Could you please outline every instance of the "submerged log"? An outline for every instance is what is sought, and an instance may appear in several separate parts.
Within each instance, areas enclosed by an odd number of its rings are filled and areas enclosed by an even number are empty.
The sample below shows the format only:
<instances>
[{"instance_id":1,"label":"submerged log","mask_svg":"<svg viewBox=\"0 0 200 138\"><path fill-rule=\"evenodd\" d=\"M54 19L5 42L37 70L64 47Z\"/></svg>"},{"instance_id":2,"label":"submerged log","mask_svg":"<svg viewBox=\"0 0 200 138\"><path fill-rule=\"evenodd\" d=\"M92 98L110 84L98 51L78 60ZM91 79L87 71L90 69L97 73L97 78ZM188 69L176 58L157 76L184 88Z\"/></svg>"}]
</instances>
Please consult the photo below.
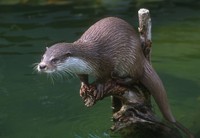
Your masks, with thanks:
<instances>
[{"instance_id":1,"label":"submerged log","mask_svg":"<svg viewBox=\"0 0 200 138\"><path fill-rule=\"evenodd\" d=\"M125 86L121 84L117 83L118 79L113 79L106 82L104 89L104 94L102 99L96 99L94 94L97 89L97 83L95 82L91 84L87 87L82 87L80 91L84 91L85 95L82 95L82 97L86 106L93 106L97 101L101 100L106 97L110 96L114 97L112 105L113 109L113 116L112 114L113 121L113 125L110 129L114 132L119 132L123 138L132 138L136 137L145 138L182 138L180 133L174 126L169 124L166 122L162 122L155 114L152 109L151 100L151 95L149 91L139 82L135 82L128 86ZM151 36L151 20L149 10L145 9L141 9L138 11L139 23L139 28L138 28L144 54L150 63L151 61L151 43L152 45Z\"/></svg>"}]
</instances>

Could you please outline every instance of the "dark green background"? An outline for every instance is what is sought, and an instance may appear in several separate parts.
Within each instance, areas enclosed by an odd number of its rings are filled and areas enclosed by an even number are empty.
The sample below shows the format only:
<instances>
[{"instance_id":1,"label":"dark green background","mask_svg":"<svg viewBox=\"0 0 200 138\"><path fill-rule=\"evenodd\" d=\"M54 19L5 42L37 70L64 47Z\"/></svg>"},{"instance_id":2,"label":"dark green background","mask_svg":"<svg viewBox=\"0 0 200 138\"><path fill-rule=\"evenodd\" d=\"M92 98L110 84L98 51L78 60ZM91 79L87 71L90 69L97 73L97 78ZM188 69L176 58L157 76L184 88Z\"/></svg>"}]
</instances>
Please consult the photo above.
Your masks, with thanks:
<instances>
[{"instance_id":1,"label":"dark green background","mask_svg":"<svg viewBox=\"0 0 200 138\"><path fill-rule=\"evenodd\" d=\"M200 87L200 15L199 1L195 0L191 1L187 0L183 1L178 0L168 1L154 1L108 0L82 1L78 0L74 1L66 1L59 3L41 0L15 0L5 1L0 0L0 101L0 138L106 138L115 137L109 131L109 127L112 125L111 118L110 98L106 98L91 108L86 108L79 96L79 80L76 78L57 79L54 83L45 75L41 75L34 72L32 64L40 61L40 58L46 47L54 43L63 41L72 42L80 37L80 36L88 27L101 18L109 16L115 16L120 17L131 23L136 29L138 25L137 12L139 8L144 7L150 9L153 26L153 41L152 62L162 79L168 92L169 101L173 112L178 121L187 126L197 137L200 137L200 95L199 91ZM154 105L156 112L160 114L155 103Z\"/></svg>"}]
</instances>

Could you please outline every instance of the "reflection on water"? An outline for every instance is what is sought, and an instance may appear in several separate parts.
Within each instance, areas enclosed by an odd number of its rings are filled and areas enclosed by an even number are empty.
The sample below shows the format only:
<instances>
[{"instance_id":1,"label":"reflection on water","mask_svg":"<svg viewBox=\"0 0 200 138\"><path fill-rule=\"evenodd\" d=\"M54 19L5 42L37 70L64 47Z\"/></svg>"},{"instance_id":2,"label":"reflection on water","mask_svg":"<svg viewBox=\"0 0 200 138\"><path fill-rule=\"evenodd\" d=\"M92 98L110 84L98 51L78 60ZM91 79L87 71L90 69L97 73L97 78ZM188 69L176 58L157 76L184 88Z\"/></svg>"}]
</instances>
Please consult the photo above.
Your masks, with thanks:
<instances>
[{"instance_id":1,"label":"reflection on water","mask_svg":"<svg viewBox=\"0 0 200 138\"><path fill-rule=\"evenodd\" d=\"M113 15L121 17L132 23L137 27L137 8L124 2L107 7L103 5L98 7L73 3L67 5L53 6L1 6L0 9L0 105L0 137L7 138L38 137L69 138L73 137L78 138L86 138L84 137L95 138L104 137L106 138L113 137L108 130L112 123L110 121L111 111L109 98L103 100L93 107L89 108L85 108L79 95L79 82L77 78L71 79L59 80L53 83L44 75L39 75L33 71L32 64L39 61L45 47L59 41L64 41L71 42L77 39L83 32L87 28L98 19L107 16ZM165 84L172 109L177 119L189 128L200 137L200 109L200 96L199 92L200 84L200 75L199 71L200 63L200 49L199 45L200 41L199 37L200 29L200 17L198 9L187 8L167 9L159 10L155 7L151 9L153 21L153 51L152 60L155 67L158 71ZM156 13L158 10L161 14ZM123 9L120 5L124 5Z\"/></svg>"}]
</instances>

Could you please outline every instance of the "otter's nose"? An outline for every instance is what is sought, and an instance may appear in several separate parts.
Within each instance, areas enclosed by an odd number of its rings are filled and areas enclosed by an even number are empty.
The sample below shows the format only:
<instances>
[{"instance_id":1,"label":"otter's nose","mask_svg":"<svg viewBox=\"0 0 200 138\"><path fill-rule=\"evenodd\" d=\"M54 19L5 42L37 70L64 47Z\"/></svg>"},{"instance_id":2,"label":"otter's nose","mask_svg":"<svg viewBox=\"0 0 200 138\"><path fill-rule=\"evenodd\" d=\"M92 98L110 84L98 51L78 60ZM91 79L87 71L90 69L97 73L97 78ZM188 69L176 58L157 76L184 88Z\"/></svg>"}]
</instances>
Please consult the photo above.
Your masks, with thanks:
<instances>
[{"instance_id":1,"label":"otter's nose","mask_svg":"<svg viewBox=\"0 0 200 138\"><path fill-rule=\"evenodd\" d=\"M42 63L38 65L39 70L45 70L47 67L47 65L43 63Z\"/></svg>"},{"instance_id":2,"label":"otter's nose","mask_svg":"<svg viewBox=\"0 0 200 138\"><path fill-rule=\"evenodd\" d=\"M39 65L39 68L42 70L46 68L46 65Z\"/></svg>"}]
</instances>

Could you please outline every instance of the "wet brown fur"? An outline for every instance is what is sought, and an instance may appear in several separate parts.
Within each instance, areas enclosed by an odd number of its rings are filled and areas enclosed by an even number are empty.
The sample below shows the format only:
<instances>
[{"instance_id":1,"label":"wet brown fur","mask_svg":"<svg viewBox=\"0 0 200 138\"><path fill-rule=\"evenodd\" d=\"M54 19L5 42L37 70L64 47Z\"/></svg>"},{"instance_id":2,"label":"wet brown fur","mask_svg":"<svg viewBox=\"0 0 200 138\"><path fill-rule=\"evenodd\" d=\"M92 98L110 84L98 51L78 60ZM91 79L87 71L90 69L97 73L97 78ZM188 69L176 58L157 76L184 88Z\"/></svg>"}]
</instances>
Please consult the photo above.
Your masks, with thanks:
<instances>
[{"instance_id":1,"label":"wet brown fur","mask_svg":"<svg viewBox=\"0 0 200 138\"><path fill-rule=\"evenodd\" d=\"M127 23L119 18L110 17L99 21L92 26L82 35L80 39L73 43L78 47L81 47L81 51L85 51L84 56L88 56L86 59L87 61L92 62L93 67L96 69L97 76L102 78L106 78L110 77L110 72L114 70L121 74L122 71L124 75L129 75L133 76L137 78L143 74L143 72L141 69L143 66L143 62L144 56L142 53L142 51L139 38L133 28Z\"/></svg>"}]
</instances>

